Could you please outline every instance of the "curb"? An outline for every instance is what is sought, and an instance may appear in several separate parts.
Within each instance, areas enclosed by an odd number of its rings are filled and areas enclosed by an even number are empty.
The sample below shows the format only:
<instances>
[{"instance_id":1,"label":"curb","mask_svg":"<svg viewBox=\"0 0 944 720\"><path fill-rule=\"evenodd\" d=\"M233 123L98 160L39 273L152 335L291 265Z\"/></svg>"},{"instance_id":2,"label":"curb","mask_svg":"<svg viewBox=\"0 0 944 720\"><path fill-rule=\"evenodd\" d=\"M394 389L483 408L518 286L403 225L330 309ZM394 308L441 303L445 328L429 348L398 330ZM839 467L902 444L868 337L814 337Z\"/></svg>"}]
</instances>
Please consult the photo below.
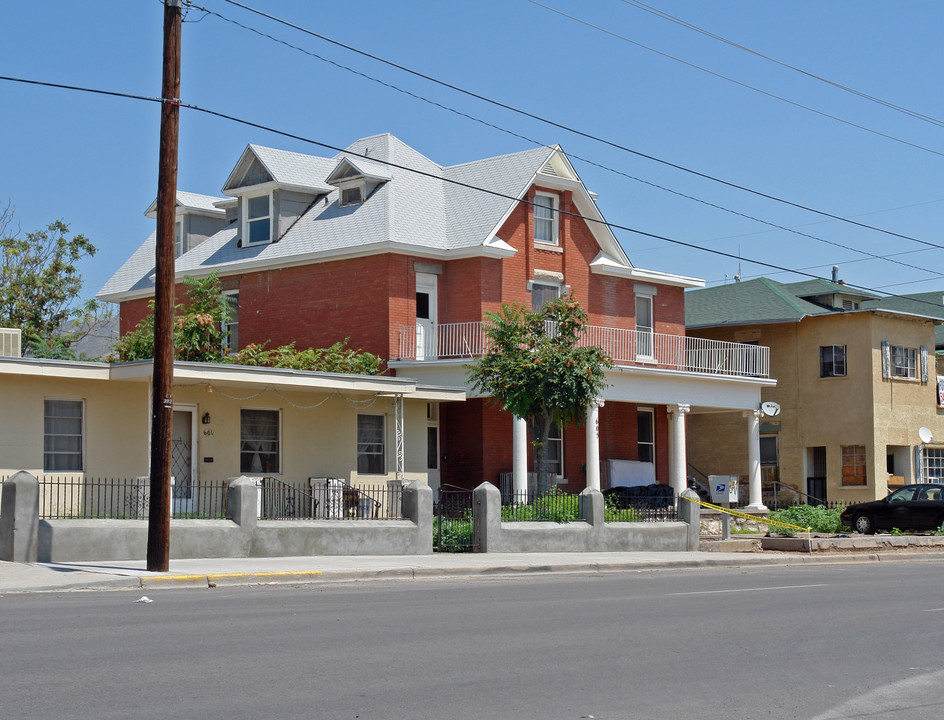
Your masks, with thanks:
<instances>
[{"instance_id":1,"label":"curb","mask_svg":"<svg viewBox=\"0 0 944 720\"><path fill-rule=\"evenodd\" d=\"M284 582L310 582L323 576L322 571L314 570L307 571L287 571L201 574L171 575L158 575L138 576L139 588L182 587L216 587L220 585L273 584Z\"/></svg>"}]
</instances>

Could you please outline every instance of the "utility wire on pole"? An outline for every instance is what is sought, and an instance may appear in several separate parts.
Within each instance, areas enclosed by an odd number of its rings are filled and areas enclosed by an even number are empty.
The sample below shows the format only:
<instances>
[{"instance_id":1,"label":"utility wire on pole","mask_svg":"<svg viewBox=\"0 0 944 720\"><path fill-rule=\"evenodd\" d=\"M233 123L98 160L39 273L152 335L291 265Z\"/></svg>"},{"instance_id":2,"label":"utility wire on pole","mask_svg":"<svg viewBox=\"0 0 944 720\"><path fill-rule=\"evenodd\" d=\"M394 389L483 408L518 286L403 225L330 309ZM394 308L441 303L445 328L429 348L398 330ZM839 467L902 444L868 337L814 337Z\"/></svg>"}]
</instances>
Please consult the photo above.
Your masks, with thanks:
<instances>
[{"instance_id":1,"label":"utility wire on pole","mask_svg":"<svg viewBox=\"0 0 944 720\"><path fill-rule=\"evenodd\" d=\"M163 72L158 181L154 345L151 431L150 495L147 554L147 570L165 572L169 570L171 496L171 442L173 415L173 376L174 354L173 329L174 297L174 261L180 80L181 0L164 0Z\"/></svg>"}]
</instances>

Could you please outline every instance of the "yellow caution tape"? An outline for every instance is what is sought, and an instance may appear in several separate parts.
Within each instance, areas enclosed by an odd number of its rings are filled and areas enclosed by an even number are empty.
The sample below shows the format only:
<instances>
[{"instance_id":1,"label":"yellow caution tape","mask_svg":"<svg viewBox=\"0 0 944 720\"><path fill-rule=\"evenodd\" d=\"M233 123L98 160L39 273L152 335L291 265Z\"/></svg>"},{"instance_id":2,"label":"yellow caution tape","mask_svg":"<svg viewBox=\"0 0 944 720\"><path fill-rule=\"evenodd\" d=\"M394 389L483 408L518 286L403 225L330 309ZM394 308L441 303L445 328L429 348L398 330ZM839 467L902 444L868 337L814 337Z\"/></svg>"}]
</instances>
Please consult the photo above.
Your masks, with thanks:
<instances>
[{"instance_id":1,"label":"yellow caution tape","mask_svg":"<svg viewBox=\"0 0 944 720\"><path fill-rule=\"evenodd\" d=\"M751 515L739 512L726 508L691 498L685 497L684 499L708 508L749 520L755 520L770 525L807 532L811 532L811 527L802 527L766 518L759 518L755 515Z\"/></svg>"}]
</instances>

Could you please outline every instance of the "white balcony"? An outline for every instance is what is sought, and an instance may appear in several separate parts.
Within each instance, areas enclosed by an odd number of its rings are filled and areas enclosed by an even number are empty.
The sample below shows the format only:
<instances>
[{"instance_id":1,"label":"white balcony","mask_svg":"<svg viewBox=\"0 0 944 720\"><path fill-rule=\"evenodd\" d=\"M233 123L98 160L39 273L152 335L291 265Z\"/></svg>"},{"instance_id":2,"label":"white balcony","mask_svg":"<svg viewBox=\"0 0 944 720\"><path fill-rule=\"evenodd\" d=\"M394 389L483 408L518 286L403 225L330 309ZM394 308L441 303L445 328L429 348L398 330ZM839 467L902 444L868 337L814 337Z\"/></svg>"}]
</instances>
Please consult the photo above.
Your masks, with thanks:
<instances>
[{"instance_id":1,"label":"white balcony","mask_svg":"<svg viewBox=\"0 0 944 720\"><path fill-rule=\"evenodd\" d=\"M582 345L594 345L602 348L617 365L634 365L725 376L769 378L769 347L653 332L642 330L630 330L597 326L585 326ZM401 327L399 333L399 361L428 362L480 357L486 352L488 343L483 322L467 322L434 325ZM554 328L550 325L547 332L553 332Z\"/></svg>"}]
</instances>

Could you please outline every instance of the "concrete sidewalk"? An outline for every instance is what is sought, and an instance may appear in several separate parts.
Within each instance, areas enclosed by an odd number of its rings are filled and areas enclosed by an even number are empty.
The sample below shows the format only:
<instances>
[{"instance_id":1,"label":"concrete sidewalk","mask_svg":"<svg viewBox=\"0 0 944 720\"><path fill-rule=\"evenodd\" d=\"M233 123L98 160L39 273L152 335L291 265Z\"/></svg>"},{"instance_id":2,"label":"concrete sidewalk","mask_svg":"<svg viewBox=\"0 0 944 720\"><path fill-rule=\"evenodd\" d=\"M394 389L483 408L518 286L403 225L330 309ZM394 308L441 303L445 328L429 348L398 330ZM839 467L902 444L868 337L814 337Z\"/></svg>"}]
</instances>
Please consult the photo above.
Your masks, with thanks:
<instances>
[{"instance_id":1,"label":"concrete sidewalk","mask_svg":"<svg viewBox=\"0 0 944 720\"><path fill-rule=\"evenodd\" d=\"M516 575L531 573L598 573L672 569L892 561L944 561L944 553L935 552L810 555L799 553L690 552L642 552L602 553L439 554L416 556L339 556L171 560L169 573L148 573L145 561L32 564L0 562L0 593L101 590L267 584L289 584L390 579L424 579Z\"/></svg>"}]
</instances>

